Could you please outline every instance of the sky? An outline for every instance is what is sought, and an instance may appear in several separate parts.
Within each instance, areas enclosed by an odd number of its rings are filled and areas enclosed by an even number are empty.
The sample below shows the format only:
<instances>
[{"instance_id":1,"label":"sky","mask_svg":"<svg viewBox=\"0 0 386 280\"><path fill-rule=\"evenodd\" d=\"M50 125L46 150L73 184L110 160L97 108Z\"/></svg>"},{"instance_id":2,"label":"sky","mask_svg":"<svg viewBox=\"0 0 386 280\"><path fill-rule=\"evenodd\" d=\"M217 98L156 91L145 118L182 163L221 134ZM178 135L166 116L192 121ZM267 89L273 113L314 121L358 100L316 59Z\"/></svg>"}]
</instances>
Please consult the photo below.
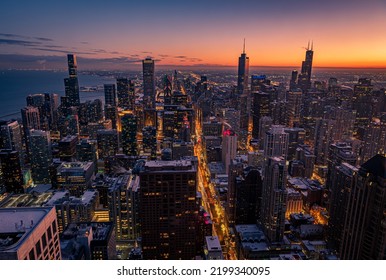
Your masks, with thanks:
<instances>
[{"instance_id":1,"label":"sky","mask_svg":"<svg viewBox=\"0 0 386 280\"><path fill-rule=\"evenodd\" d=\"M66 68L65 53L76 53L80 69L121 69L133 67L139 67L143 58L150 56L156 60L156 65L220 66L236 66L239 56L242 51L244 37L246 41L246 50L251 66L283 66L300 67L309 41L313 41L314 51L314 67L349 67L386 68L386 0L272 0L268 1L252 0L205 0L186 1L164 0L133 1L129 0L59 1L50 1L0 0L0 68L35 69Z\"/></svg>"}]
</instances>

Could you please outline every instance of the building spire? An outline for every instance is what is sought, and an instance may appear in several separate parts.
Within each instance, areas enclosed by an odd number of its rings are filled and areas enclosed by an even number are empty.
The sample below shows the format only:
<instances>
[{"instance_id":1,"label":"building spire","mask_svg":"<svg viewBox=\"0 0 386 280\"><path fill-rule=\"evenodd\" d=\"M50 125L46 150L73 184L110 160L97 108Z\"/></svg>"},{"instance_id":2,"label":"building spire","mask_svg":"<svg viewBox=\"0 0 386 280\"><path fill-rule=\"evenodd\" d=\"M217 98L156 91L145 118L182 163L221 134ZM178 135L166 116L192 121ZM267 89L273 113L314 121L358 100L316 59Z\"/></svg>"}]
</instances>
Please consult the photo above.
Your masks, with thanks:
<instances>
[{"instance_id":1,"label":"building spire","mask_svg":"<svg viewBox=\"0 0 386 280\"><path fill-rule=\"evenodd\" d=\"M243 54L245 54L245 39L244 37L243 50Z\"/></svg>"},{"instance_id":2,"label":"building spire","mask_svg":"<svg viewBox=\"0 0 386 280\"><path fill-rule=\"evenodd\" d=\"M310 50L310 41L309 39L308 44L307 50Z\"/></svg>"},{"instance_id":3,"label":"building spire","mask_svg":"<svg viewBox=\"0 0 386 280\"><path fill-rule=\"evenodd\" d=\"M313 41L312 39L311 47L311 51L313 51Z\"/></svg>"}]
</instances>

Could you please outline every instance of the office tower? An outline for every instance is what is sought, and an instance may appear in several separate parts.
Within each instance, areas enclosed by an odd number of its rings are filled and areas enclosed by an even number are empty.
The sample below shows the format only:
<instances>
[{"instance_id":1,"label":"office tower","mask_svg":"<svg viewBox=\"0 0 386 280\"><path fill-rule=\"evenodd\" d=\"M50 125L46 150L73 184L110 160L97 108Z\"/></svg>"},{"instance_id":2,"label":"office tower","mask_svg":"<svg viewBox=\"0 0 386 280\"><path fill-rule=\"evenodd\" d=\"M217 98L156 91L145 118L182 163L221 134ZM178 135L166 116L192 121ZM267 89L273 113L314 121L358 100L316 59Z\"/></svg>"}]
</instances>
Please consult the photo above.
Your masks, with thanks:
<instances>
[{"instance_id":1,"label":"office tower","mask_svg":"<svg viewBox=\"0 0 386 280\"><path fill-rule=\"evenodd\" d=\"M283 126L277 125L273 125L269 131L267 131L264 142L264 154L265 158L272 157L282 157L285 159L287 158L288 150L289 135L285 131L285 127Z\"/></svg>"},{"instance_id":2,"label":"office tower","mask_svg":"<svg viewBox=\"0 0 386 280\"><path fill-rule=\"evenodd\" d=\"M118 129L119 124L118 123L118 108L114 106L107 104L109 105L105 105L105 120L111 120L112 128L114 129Z\"/></svg>"},{"instance_id":3,"label":"office tower","mask_svg":"<svg viewBox=\"0 0 386 280\"><path fill-rule=\"evenodd\" d=\"M196 252L195 244L196 230L196 224L198 216L196 203L197 181L197 171L195 165L190 161L149 161L144 164L143 168L140 172L140 214L142 238L143 259L170 259L174 260L183 259L194 259Z\"/></svg>"},{"instance_id":4,"label":"office tower","mask_svg":"<svg viewBox=\"0 0 386 280\"><path fill-rule=\"evenodd\" d=\"M365 129L365 133L363 139L363 146L361 154L361 162L364 162L368 160L372 157L377 154L386 154L386 119L376 119L368 124Z\"/></svg>"},{"instance_id":5,"label":"office tower","mask_svg":"<svg viewBox=\"0 0 386 280\"><path fill-rule=\"evenodd\" d=\"M354 127L356 116L356 112L353 110L348 109L341 107L336 107L338 108L333 108L332 115L332 119L336 120L335 125L334 134L335 134L334 138L338 141L344 141L352 138L354 134Z\"/></svg>"},{"instance_id":6,"label":"office tower","mask_svg":"<svg viewBox=\"0 0 386 280\"><path fill-rule=\"evenodd\" d=\"M228 211L228 216L230 224L255 224L259 218L260 220L260 213L262 194L262 177L261 170L254 169L250 167L237 167L237 163L235 167L232 164L228 182L228 203L234 205L230 205L230 214Z\"/></svg>"},{"instance_id":7,"label":"office tower","mask_svg":"<svg viewBox=\"0 0 386 280\"><path fill-rule=\"evenodd\" d=\"M61 136L64 137L68 135L79 135L79 119L77 114L70 114L65 117L61 117L58 122L58 128Z\"/></svg>"},{"instance_id":8,"label":"office tower","mask_svg":"<svg viewBox=\"0 0 386 280\"><path fill-rule=\"evenodd\" d=\"M37 129L37 130L41 128L40 122L40 118L39 109L35 107L30 106L24 107L26 108L21 109L21 112L23 127L25 137L28 137L29 133L29 130L33 129Z\"/></svg>"},{"instance_id":9,"label":"office tower","mask_svg":"<svg viewBox=\"0 0 386 280\"><path fill-rule=\"evenodd\" d=\"M20 124L16 121L10 120L12 121L0 121L0 149L10 149L19 152L20 160L21 158L21 163L24 163L24 157L25 153L24 153L22 136Z\"/></svg>"},{"instance_id":10,"label":"office tower","mask_svg":"<svg viewBox=\"0 0 386 280\"><path fill-rule=\"evenodd\" d=\"M367 126L371 120L373 116L373 109L372 102L373 86L370 79L364 78L360 78L358 82L359 83L354 86L354 90L352 98L352 108L356 111L355 130L356 134L358 134L358 128L362 128Z\"/></svg>"},{"instance_id":11,"label":"office tower","mask_svg":"<svg viewBox=\"0 0 386 280\"><path fill-rule=\"evenodd\" d=\"M287 117L286 122L287 120L287 126L292 127L299 127L300 123L301 107L302 95L302 91L300 90L295 90L287 92L287 108L286 113L287 111Z\"/></svg>"},{"instance_id":12,"label":"office tower","mask_svg":"<svg viewBox=\"0 0 386 280\"><path fill-rule=\"evenodd\" d=\"M114 107L117 107L117 102L118 104L116 89L115 84L104 84L105 103L105 105L110 105Z\"/></svg>"},{"instance_id":13,"label":"office tower","mask_svg":"<svg viewBox=\"0 0 386 280\"><path fill-rule=\"evenodd\" d=\"M12 193L24 193L22 175L20 163L19 153L16 151L8 149L0 149L0 184L5 186L7 192Z\"/></svg>"},{"instance_id":14,"label":"office tower","mask_svg":"<svg viewBox=\"0 0 386 280\"><path fill-rule=\"evenodd\" d=\"M58 185L58 189L64 190L68 190L71 196L81 197L86 190L91 186L92 179L94 178L94 162L64 162L57 168L56 175L56 181Z\"/></svg>"},{"instance_id":15,"label":"office tower","mask_svg":"<svg viewBox=\"0 0 386 280\"><path fill-rule=\"evenodd\" d=\"M50 179L49 167L51 164L52 157L51 146L50 132L39 130L30 130L29 138L30 150L30 157L32 178L35 184L49 184L51 180Z\"/></svg>"},{"instance_id":16,"label":"office tower","mask_svg":"<svg viewBox=\"0 0 386 280\"><path fill-rule=\"evenodd\" d=\"M117 258L115 235L114 226L112 222L93 222L89 223L85 222L79 223L70 223L61 236L61 243L63 260L83 259L88 260L113 260Z\"/></svg>"},{"instance_id":17,"label":"office tower","mask_svg":"<svg viewBox=\"0 0 386 280\"><path fill-rule=\"evenodd\" d=\"M267 116L263 116L263 117L259 119L258 138L259 143L259 147L260 149L264 149L264 143L266 132L270 130L273 124L273 120L272 118Z\"/></svg>"},{"instance_id":18,"label":"office tower","mask_svg":"<svg viewBox=\"0 0 386 280\"><path fill-rule=\"evenodd\" d=\"M304 144L305 132L304 128L300 128L294 127L296 128L286 128L285 127L284 132L288 134L288 149L287 158L288 160L292 160L295 158L296 154L296 150L298 146Z\"/></svg>"},{"instance_id":19,"label":"office tower","mask_svg":"<svg viewBox=\"0 0 386 280\"><path fill-rule=\"evenodd\" d=\"M117 154L119 150L119 139L117 130L111 130L103 129L97 131L97 140L98 156L99 160L109 156L113 156Z\"/></svg>"},{"instance_id":20,"label":"office tower","mask_svg":"<svg viewBox=\"0 0 386 280\"><path fill-rule=\"evenodd\" d=\"M313 52L313 44L312 44L310 49L310 45L309 43L306 49L306 54L305 59L302 63L301 72L298 77L298 87L303 90L303 93L311 88L311 76L312 72Z\"/></svg>"},{"instance_id":21,"label":"office tower","mask_svg":"<svg viewBox=\"0 0 386 280\"><path fill-rule=\"evenodd\" d=\"M355 167L357 159L356 155L353 151L351 146L348 143L344 142L336 142L338 143L331 144L329 148L328 155L327 163L328 165L328 171L326 185L327 189L330 189L335 175L334 175L333 171L335 170L336 166L338 166L345 162Z\"/></svg>"},{"instance_id":22,"label":"office tower","mask_svg":"<svg viewBox=\"0 0 386 280\"><path fill-rule=\"evenodd\" d=\"M163 126L162 130L164 138L175 138L175 136L177 133L175 127L175 123L177 122L176 118L177 118L176 114L177 115L175 111L165 111L163 114L163 123L162 121Z\"/></svg>"},{"instance_id":23,"label":"office tower","mask_svg":"<svg viewBox=\"0 0 386 280\"><path fill-rule=\"evenodd\" d=\"M231 164L232 160L236 158L237 152L237 136L234 131L230 130L226 130L223 132L222 147L222 160L225 166L226 174L228 174L229 170L229 165Z\"/></svg>"},{"instance_id":24,"label":"office tower","mask_svg":"<svg viewBox=\"0 0 386 280\"><path fill-rule=\"evenodd\" d=\"M88 100L87 101L80 103L78 110L79 122L81 126L83 126L87 128L88 123L93 123L101 121L103 118L102 101L99 99L92 100L94 101Z\"/></svg>"},{"instance_id":25,"label":"office tower","mask_svg":"<svg viewBox=\"0 0 386 280\"><path fill-rule=\"evenodd\" d=\"M114 222L115 228L116 241L130 241L137 240L140 236L139 206L139 197L140 189L139 176L135 175L121 175L113 180L108 189L108 200L110 221Z\"/></svg>"},{"instance_id":26,"label":"office tower","mask_svg":"<svg viewBox=\"0 0 386 280\"><path fill-rule=\"evenodd\" d=\"M58 113L59 101L59 95L55 93L46 93L44 94L45 98L45 102L44 107L45 108L44 113L45 118L48 120L48 129L51 130L57 130Z\"/></svg>"},{"instance_id":27,"label":"office tower","mask_svg":"<svg viewBox=\"0 0 386 280\"><path fill-rule=\"evenodd\" d=\"M70 162L75 160L76 154L76 146L78 143L78 137L74 135L68 135L60 140L58 144L59 153L59 157L61 161Z\"/></svg>"},{"instance_id":28,"label":"office tower","mask_svg":"<svg viewBox=\"0 0 386 280\"><path fill-rule=\"evenodd\" d=\"M61 250L59 244L59 235L55 210L53 207L41 207L25 208L6 208L0 209L0 235L3 241L0 250L0 260L61 260Z\"/></svg>"},{"instance_id":29,"label":"office tower","mask_svg":"<svg viewBox=\"0 0 386 280\"><path fill-rule=\"evenodd\" d=\"M270 104L270 95L269 93L261 92L252 92L252 96L253 100L252 105L252 123L253 127L252 132L252 137L256 139L259 137L259 123L261 118L265 116L269 116L271 115Z\"/></svg>"},{"instance_id":30,"label":"office tower","mask_svg":"<svg viewBox=\"0 0 386 280\"><path fill-rule=\"evenodd\" d=\"M335 166L331 171L330 195L329 215L330 217L328 224L328 234L327 238L329 246L334 249L340 250L347 213L349 195L353 188L356 180L356 176L358 169L348 163L344 162L339 165Z\"/></svg>"},{"instance_id":31,"label":"office tower","mask_svg":"<svg viewBox=\"0 0 386 280\"><path fill-rule=\"evenodd\" d=\"M129 113L125 113L120 117L121 129L121 145L123 153L124 154L130 156L137 156L138 154L137 132L137 117L133 114Z\"/></svg>"},{"instance_id":32,"label":"office tower","mask_svg":"<svg viewBox=\"0 0 386 280\"><path fill-rule=\"evenodd\" d=\"M73 54L68 54L67 56L68 64L69 78L65 78L64 80L65 88L65 95L68 99L68 104L70 107L73 106L79 106L80 102L79 93L79 86L77 74L77 65L76 56Z\"/></svg>"},{"instance_id":33,"label":"office tower","mask_svg":"<svg viewBox=\"0 0 386 280\"><path fill-rule=\"evenodd\" d=\"M56 191L48 201L43 206L50 207L55 207L56 213L57 214L58 230L60 234L63 233L64 229L71 223L82 222L90 222L94 219L95 213L99 206L99 198L98 191L94 190L88 190L79 198L70 195L69 191Z\"/></svg>"},{"instance_id":34,"label":"office tower","mask_svg":"<svg viewBox=\"0 0 386 280\"><path fill-rule=\"evenodd\" d=\"M117 84L117 91L118 107L120 107L126 109L133 109L131 105L132 100L133 96L130 96L130 92L131 86L134 87L134 85L126 78L117 78L116 82Z\"/></svg>"},{"instance_id":35,"label":"office tower","mask_svg":"<svg viewBox=\"0 0 386 280\"><path fill-rule=\"evenodd\" d=\"M313 150L309 147L311 146L301 144L300 146L299 144L296 150L296 155L295 160L301 162L303 166L304 170L301 175L301 177L311 178L313 174L315 159L315 155L313 154Z\"/></svg>"},{"instance_id":36,"label":"office tower","mask_svg":"<svg viewBox=\"0 0 386 280\"><path fill-rule=\"evenodd\" d=\"M369 260L380 259L385 259L386 255L386 242L385 209L386 194L385 190L386 186L386 175L385 171L386 161L386 156L378 154L362 164L357 174L357 177L349 194L347 210L347 215L344 226L342 239L339 254L342 259L362 259Z\"/></svg>"},{"instance_id":37,"label":"office tower","mask_svg":"<svg viewBox=\"0 0 386 280\"><path fill-rule=\"evenodd\" d=\"M245 41L244 39L243 52L239 58L238 67L238 74L237 89L237 93L240 95L247 92L248 88L249 67L249 56L248 58L245 52Z\"/></svg>"},{"instance_id":38,"label":"office tower","mask_svg":"<svg viewBox=\"0 0 386 280\"><path fill-rule=\"evenodd\" d=\"M155 108L155 96L156 92L155 85L155 61L149 57L144 60L142 60L143 70L143 102L144 108Z\"/></svg>"},{"instance_id":39,"label":"office tower","mask_svg":"<svg viewBox=\"0 0 386 280\"><path fill-rule=\"evenodd\" d=\"M142 136L143 140L142 142L143 148L143 152L146 154L150 155L150 159L156 159L157 151L157 144L156 131L156 127L152 126L145 126L142 131Z\"/></svg>"},{"instance_id":40,"label":"office tower","mask_svg":"<svg viewBox=\"0 0 386 280\"><path fill-rule=\"evenodd\" d=\"M93 162L96 166L97 154L97 144L95 140L82 139L76 146L76 157L77 161L84 162Z\"/></svg>"},{"instance_id":41,"label":"office tower","mask_svg":"<svg viewBox=\"0 0 386 280\"><path fill-rule=\"evenodd\" d=\"M278 126L274 125L266 134L266 137L264 141L264 156L265 160L264 165L264 176L262 192L262 199L260 217L261 223L263 226L265 234L271 242L281 242L284 234L284 226L286 209L287 197L286 183L287 181L287 172L286 159L288 151L288 134L283 126Z\"/></svg>"},{"instance_id":42,"label":"office tower","mask_svg":"<svg viewBox=\"0 0 386 280\"><path fill-rule=\"evenodd\" d=\"M290 87L290 91L292 91L298 88L298 72L297 70L293 70L291 74Z\"/></svg>"},{"instance_id":43,"label":"office tower","mask_svg":"<svg viewBox=\"0 0 386 280\"><path fill-rule=\"evenodd\" d=\"M268 157L265 162L264 169L264 178L263 183L260 219L267 237L272 242L282 242L284 234L285 218L287 199L286 180L287 182L287 170L285 158L281 156L276 156L274 157ZM265 140L269 143L269 139Z\"/></svg>"},{"instance_id":44,"label":"office tower","mask_svg":"<svg viewBox=\"0 0 386 280\"><path fill-rule=\"evenodd\" d=\"M335 129L334 129L336 121L329 119L320 119L316 121L315 133L314 152L316 159L315 163L318 165L327 165L328 151L330 144L334 142L335 136Z\"/></svg>"}]
</instances>

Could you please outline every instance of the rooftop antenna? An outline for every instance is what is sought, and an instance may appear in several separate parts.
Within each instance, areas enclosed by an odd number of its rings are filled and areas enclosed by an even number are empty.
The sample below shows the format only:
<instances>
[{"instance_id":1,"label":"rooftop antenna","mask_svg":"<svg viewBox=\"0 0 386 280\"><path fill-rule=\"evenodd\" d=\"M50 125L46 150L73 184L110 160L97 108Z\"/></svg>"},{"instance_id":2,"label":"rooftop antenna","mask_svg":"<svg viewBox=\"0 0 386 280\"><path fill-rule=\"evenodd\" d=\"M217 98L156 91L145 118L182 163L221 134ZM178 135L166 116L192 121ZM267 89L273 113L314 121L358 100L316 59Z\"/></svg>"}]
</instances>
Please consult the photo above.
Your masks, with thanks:
<instances>
[{"instance_id":1,"label":"rooftop antenna","mask_svg":"<svg viewBox=\"0 0 386 280\"><path fill-rule=\"evenodd\" d=\"M245 39L244 37L243 50L243 54L245 54Z\"/></svg>"},{"instance_id":2,"label":"rooftop antenna","mask_svg":"<svg viewBox=\"0 0 386 280\"><path fill-rule=\"evenodd\" d=\"M313 51L313 41L312 39L311 47L311 51Z\"/></svg>"},{"instance_id":3,"label":"rooftop antenna","mask_svg":"<svg viewBox=\"0 0 386 280\"><path fill-rule=\"evenodd\" d=\"M310 41L309 39L308 44L307 50L310 50Z\"/></svg>"}]
</instances>

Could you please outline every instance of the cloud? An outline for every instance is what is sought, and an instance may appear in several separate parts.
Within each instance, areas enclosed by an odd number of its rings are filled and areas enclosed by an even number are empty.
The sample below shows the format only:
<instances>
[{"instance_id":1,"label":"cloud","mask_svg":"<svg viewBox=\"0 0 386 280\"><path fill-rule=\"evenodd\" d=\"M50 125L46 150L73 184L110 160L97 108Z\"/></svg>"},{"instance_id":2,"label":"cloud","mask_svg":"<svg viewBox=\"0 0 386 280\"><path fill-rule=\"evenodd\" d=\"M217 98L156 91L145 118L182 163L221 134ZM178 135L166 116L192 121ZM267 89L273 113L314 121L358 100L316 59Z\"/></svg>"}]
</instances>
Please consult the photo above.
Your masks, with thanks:
<instances>
[{"instance_id":1,"label":"cloud","mask_svg":"<svg viewBox=\"0 0 386 280\"><path fill-rule=\"evenodd\" d=\"M11 45L28 46L38 46L42 44L39 42L28 41L24 40L6 39L0 39L0 46L2 43L2 45L6 44L7 45Z\"/></svg>"},{"instance_id":2,"label":"cloud","mask_svg":"<svg viewBox=\"0 0 386 280\"><path fill-rule=\"evenodd\" d=\"M42 37L34 37L34 39L36 39L40 41L55 41L53 39Z\"/></svg>"},{"instance_id":3,"label":"cloud","mask_svg":"<svg viewBox=\"0 0 386 280\"><path fill-rule=\"evenodd\" d=\"M174 56L174 58L180 58L183 59L188 57L186 56L180 55L178 56Z\"/></svg>"},{"instance_id":4,"label":"cloud","mask_svg":"<svg viewBox=\"0 0 386 280\"><path fill-rule=\"evenodd\" d=\"M19 35L15 34L5 33L0 33L0 36L4 37L13 38L17 38L30 39L30 37L26 36Z\"/></svg>"}]
</instances>

